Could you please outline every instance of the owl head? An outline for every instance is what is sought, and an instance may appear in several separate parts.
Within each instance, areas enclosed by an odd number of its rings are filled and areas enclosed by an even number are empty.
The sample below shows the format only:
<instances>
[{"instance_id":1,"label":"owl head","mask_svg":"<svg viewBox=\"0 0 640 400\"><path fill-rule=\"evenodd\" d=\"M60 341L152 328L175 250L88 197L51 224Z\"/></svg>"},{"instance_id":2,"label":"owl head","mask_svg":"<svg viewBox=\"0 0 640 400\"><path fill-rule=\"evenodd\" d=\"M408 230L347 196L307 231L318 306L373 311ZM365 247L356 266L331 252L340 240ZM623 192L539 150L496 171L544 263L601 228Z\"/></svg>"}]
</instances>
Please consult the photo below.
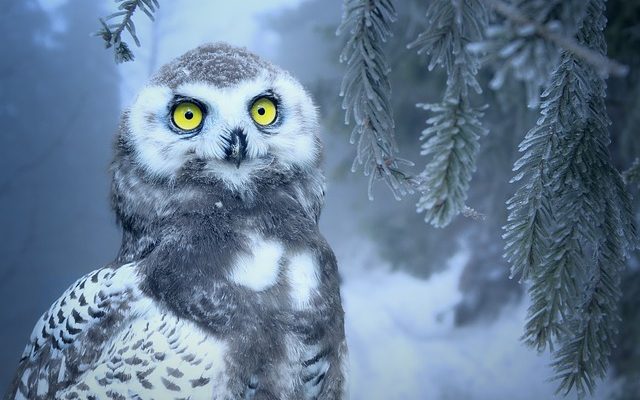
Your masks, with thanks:
<instances>
[{"instance_id":1,"label":"owl head","mask_svg":"<svg viewBox=\"0 0 640 400\"><path fill-rule=\"evenodd\" d=\"M310 97L299 83L286 72L246 50L219 43L204 45L188 52L162 67L140 92L128 111L123 114L116 144L116 156L112 165L114 206L119 215L170 212L179 204L183 204L196 197L198 202L232 196L241 202L250 202L263 192L276 188L285 191L310 210L318 209L324 180L320 171L321 145L318 135L318 113Z\"/></svg>"}]
</instances>

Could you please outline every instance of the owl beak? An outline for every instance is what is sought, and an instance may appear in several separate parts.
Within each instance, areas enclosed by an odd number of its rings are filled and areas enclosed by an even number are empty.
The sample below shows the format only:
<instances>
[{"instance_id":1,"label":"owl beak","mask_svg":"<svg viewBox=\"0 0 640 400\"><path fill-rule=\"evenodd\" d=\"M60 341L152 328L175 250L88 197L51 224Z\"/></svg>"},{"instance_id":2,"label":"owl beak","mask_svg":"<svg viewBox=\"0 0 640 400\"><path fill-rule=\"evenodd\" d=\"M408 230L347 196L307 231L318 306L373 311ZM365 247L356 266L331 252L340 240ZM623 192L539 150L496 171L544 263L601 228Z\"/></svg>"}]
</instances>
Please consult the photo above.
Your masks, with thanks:
<instances>
[{"instance_id":1,"label":"owl beak","mask_svg":"<svg viewBox=\"0 0 640 400\"><path fill-rule=\"evenodd\" d=\"M223 137L226 143L225 152L225 158L226 160L235 164L238 169L242 161L246 158L247 142L247 137L243 129L239 128L235 128L229 132L228 137Z\"/></svg>"}]
</instances>

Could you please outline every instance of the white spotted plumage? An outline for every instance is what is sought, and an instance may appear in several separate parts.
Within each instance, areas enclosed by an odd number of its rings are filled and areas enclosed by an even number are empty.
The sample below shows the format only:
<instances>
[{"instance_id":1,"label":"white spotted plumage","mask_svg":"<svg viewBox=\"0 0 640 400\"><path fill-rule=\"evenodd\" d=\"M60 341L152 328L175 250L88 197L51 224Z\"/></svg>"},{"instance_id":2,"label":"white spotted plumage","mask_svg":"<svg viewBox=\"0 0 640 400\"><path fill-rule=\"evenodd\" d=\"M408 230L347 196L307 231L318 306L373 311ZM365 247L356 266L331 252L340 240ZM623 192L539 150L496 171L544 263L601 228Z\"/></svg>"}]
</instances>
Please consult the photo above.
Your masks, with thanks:
<instances>
[{"instance_id":1,"label":"white spotted plumage","mask_svg":"<svg viewBox=\"0 0 640 400\"><path fill-rule=\"evenodd\" d=\"M162 398L169 392L186 394L193 399L210 399L216 380L222 379L224 361L225 345L189 322L157 308L150 299L141 293L134 263L116 269L106 268L95 271L78 280L53 305L36 324L30 343L25 351L24 357L34 360L38 357L40 349L51 343L53 347L52 358L59 358L58 382L63 382L65 378L65 355L71 347L81 348L84 336L96 327L126 301L128 308L122 317L121 328L103 344L97 357L88 365L81 366L82 379L74 385L69 386L56 393L56 398L109 398L119 394L127 398ZM48 397L50 371L27 369L23 371L20 382L27 387L31 373L35 372L38 376L35 392L29 397Z\"/></svg>"},{"instance_id":2,"label":"white spotted plumage","mask_svg":"<svg viewBox=\"0 0 640 400\"><path fill-rule=\"evenodd\" d=\"M53 354L59 354L62 349L78 344L76 337L94 326L109 312L126 303L130 308L141 295L137 287L137 276L134 264L127 264L117 269L105 268L94 271L79 279L64 292L42 316L35 325L30 338L30 342L25 349L22 357L33 359L38 355L39 349L50 343L53 348Z\"/></svg>"},{"instance_id":3,"label":"white spotted plumage","mask_svg":"<svg viewBox=\"0 0 640 400\"><path fill-rule=\"evenodd\" d=\"M223 386L217 382L224 381L224 368L225 344L207 334L187 320L182 320L151 305L146 314L130 321L105 347L94 368L85 373L81 382L66 388L57 395L61 398L87 397L92 396L98 399L114 397L118 393L126 398L174 398L187 397L195 400L212 398L212 394L216 391L221 395Z\"/></svg>"}]
</instances>

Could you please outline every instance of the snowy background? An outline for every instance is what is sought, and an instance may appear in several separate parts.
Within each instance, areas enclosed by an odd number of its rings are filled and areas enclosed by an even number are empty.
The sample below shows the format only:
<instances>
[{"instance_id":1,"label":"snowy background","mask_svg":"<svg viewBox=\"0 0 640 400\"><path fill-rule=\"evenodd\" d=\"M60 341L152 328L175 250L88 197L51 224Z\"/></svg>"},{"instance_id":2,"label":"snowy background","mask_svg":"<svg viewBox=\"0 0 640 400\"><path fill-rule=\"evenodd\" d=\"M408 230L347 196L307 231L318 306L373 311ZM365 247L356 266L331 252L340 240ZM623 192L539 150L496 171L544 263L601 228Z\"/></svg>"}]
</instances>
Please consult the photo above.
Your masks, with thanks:
<instances>
[{"instance_id":1,"label":"snowy background","mask_svg":"<svg viewBox=\"0 0 640 400\"><path fill-rule=\"evenodd\" d=\"M118 250L119 234L109 207L107 166L110 159L112 138L120 110L128 106L149 75L168 60L205 41L224 41L247 48L280 64L302 80L318 98L325 123L326 172L329 180L326 206L321 220L322 230L337 254L343 279L342 291L351 359L351 394L353 399L514 400L555 399L548 354L538 354L520 343L527 305L520 286L507 279L507 265L491 260L495 268L482 268L483 279L476 279L472 269L484 259L467 227L484 223L467 219L450 229L436 230L422 223L420 215L406 212L413 207L414 199L396 203L383 188L377 188L375 202L367 201L365 177L348 172L354 149L348 145L349 128L342 126L337 85L343 67L336 61L340 42L333 34L340 17L340 1L250 0L239 2L197 0L181 2L162 1L157 23L151 26L141 14L136 20L143 47L135 50L136 62L115 66L110 51L103 50L100 40L89 35L98 29L97 17L110 13L111 1L89 2L82 0L29 0L22 2L3 2L0 6L0 58L0 114L14 123L2 131L2 156L0 160L0 229L2 233L0 271L0 392L4 392L32 326L40 314L77 277L110 261ZM425 118L410 107L397 113L398 118L415 122L418 133ZM613 377L599 386L595 399L607 399L617 386ZM481 246L488 252L499 253L500 239L497 234ZM398 57L395 69L411 75L411 66ZM484 213L505 208L498 200ZM474 285L484 285L485 292L468 289ZM481 187L480 194L494 190L488 185ZM104 9L90 3L103 3Z\"/></svg>"}]
</instances>

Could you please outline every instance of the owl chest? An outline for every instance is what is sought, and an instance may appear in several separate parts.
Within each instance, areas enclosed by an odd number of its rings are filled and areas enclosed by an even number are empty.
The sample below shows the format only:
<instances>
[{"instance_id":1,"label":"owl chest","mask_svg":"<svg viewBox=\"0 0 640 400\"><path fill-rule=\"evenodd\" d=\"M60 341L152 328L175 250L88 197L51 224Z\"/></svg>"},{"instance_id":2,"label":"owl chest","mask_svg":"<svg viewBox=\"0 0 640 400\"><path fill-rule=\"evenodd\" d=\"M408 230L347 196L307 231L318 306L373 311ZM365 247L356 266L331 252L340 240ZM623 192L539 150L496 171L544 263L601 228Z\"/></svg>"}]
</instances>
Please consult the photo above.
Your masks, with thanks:
<instances>
[{"instance_id":1,"label":"owl chest","mask_svg":"<svg viewBox=\"0 0 640 400\"><path fill-rule=\"evenodd\" d=\"M245 331L237 331L232 337L220 338L210 334L188 320L180 318L164 309L149 305L140 305L148 310L144 314L127 322L106 345L99 359L83 376L81 380L66 388L55 397L59 399L95 398L138 399L253 399L259 392L270 393L281 399L315 399L322 387L322 380L330 367L325 347L317 343L304 344L296 334L280 332L276 337L260 333L252 334ZM271 366L266 371L264 365Z\"/></svg>"},{"instance_id":2,"label":"owl chest","mask_svg":"<svg viewBox=\"0 0 640 400\"><path fill-rule=\"evenodd\" d=\"M311 249L292 250L276 239L267 239L258 235L248 235L249 241L246 251L240 252L232 257L227 279L240 290L245 292L249 296L264 303L266 307L271 306L283 310L304 311L311 307L314 301L318 296L321 289L321 272L317 257Z\"/></svg>"}]
</instances>

